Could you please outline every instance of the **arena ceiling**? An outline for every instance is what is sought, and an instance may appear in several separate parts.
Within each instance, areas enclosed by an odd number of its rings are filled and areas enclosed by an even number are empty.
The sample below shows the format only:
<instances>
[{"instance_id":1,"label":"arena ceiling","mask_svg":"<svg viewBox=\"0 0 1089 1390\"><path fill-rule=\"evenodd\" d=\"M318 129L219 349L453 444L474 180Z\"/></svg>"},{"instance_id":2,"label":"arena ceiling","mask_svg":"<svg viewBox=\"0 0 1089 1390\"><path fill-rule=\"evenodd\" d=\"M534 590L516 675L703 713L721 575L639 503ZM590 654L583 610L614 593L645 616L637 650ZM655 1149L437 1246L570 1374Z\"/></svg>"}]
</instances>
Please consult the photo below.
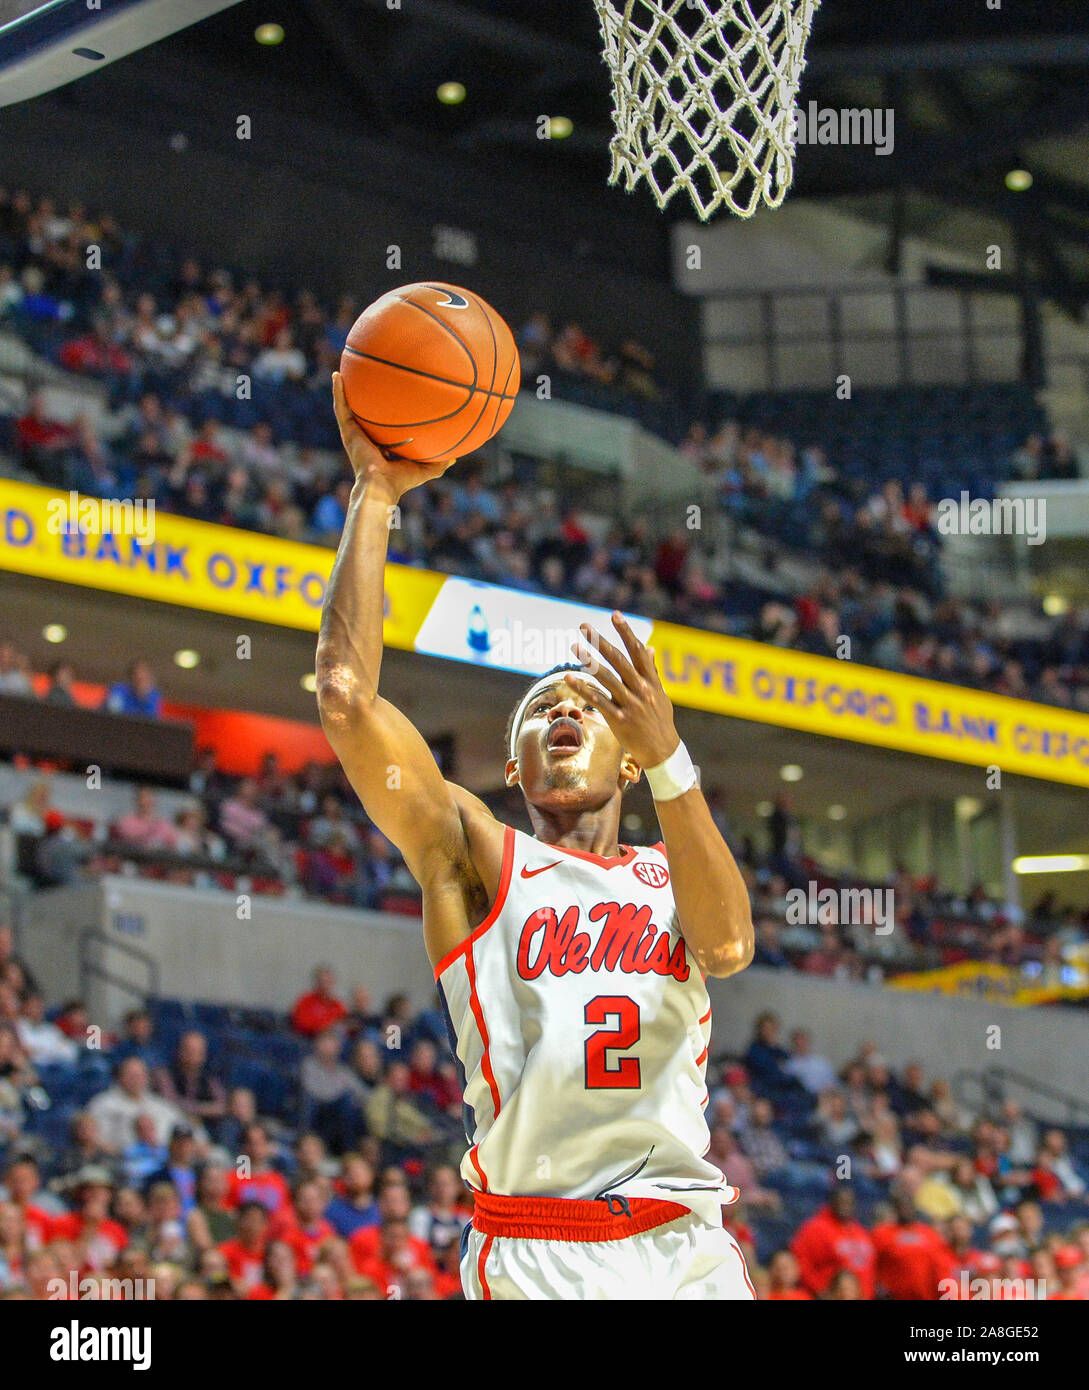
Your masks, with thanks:
<instances>
[{"instance_id":1,"label":"arena ceiling","mask_svg":"<svg viewBox=\"0 0 1089 1390\"><path fill-rule=\"evenodd\" d=\"M78 112L92 106L121 112L131 102L130 119L165 120L168 108L194 107L204 79L226 82L242 112L272 102L280 114L330 125L403 153L406 171L416 156L450 157L450 180L480 174L487 186L500 162L508 190L531 181L558 203L577 205L647 236L690 213L679 197L662 219L644 189L630 196L606 187L612 101L592 0L297 0L281 7L264 0L241 0L213 17L38 100ZM1089 298L1089 11L1082 0L916 0L907 6L861 0L824 0L818 13L801 98L823 107L892 107L896 114L894 154L884 159L868 148L806 145L799 153L793 197L830 200L888 228L888 267L894 268L906 233L973 251L1011 232L1044 296L1078 314ZM563 141L536 138L541 114L569 116L573 132ZM458 106L440 104L435 90L450 80L464 83L467 98ZM1008 191L1005 176L1014 168L1028 169L1035 181L1026 193ZM259 25L282 23L285 41L271 47L254 41ZM222 116L213 100L208 121Z\"/></svg>"},{"instance_id":2,"label":"arena ceiling","mask_svg":"<svg viewBox=\"0 0 1089 1390\"><path fill-rule=\"evenodd\" d=\"M910 5L873 4L871 0L824 0L816 21L802 97L823 107L890 106L896 111L895 156L881 159L868 149L810 145L800 152L794 196L838 200L889 227L891 264L905 232L976 247L997 223L1014 228L1048 297L1078 312L1089 295L1089 12L1082 0L988 6L987 0L916 0ZM592 0L546 0L532 5L503 0L403 0L398 10L381 0L299 0L283 18L287 37L277 50L263 49L252 40L256 24L276 17L266 3L248 0L170 41L195 60L220 65L228 61L251 76L271 71L320 109L363 121L370 133L467 158L502 158L536 179L563 174L586 199L604 198L611 129L609 85ZM541 113L570 116L574 132L562 142L538 140L535 123ZM446 107L435 99L438 84L456 79L466 86L465 102ZM1035 182L1026 193L1009 192L1004 179L1012 168L1028 168ZM687 215L679 198L666 217Z\"/></svg>"}]
</instances>

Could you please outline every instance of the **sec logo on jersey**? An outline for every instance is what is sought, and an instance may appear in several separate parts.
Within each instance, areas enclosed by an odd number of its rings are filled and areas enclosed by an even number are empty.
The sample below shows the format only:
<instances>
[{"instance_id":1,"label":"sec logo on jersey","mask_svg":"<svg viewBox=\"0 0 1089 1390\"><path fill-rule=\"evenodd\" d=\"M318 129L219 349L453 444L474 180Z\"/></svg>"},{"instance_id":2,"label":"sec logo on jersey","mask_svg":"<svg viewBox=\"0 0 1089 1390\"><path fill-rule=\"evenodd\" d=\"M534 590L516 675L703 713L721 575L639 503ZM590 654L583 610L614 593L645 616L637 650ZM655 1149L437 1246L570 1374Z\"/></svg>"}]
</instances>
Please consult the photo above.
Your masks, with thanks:
<instances>
[{"instance_id":1,"label":"sec logo on jersey","mask_svg":"<svg viewBox=\"0 0 1089 1390\"><path fill-rule=\"evenodd\" d=\"M656 863L647 861L637 861L633 866L633 871L638 879L649 887L656 888L665 887L669 882L669 872L665 867Z\"/></svg>"}]
</instances>

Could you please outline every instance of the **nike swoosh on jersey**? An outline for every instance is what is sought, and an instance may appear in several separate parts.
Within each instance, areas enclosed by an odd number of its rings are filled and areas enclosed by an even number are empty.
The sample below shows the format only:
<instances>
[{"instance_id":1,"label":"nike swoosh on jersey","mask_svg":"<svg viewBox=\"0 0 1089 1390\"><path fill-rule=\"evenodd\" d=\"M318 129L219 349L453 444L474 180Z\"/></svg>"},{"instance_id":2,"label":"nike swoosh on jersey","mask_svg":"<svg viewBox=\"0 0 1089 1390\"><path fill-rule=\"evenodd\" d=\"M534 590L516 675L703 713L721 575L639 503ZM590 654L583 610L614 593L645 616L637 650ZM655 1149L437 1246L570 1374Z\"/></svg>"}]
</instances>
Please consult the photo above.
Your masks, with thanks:
<instances>
[{"instance_id":1,"label":"nike swoosh on jersey","mask_svg":"<svg viewBox=\"0 0 1089 1390\"><path fill-rule=\"evenodd\" d=\"M535 876L561 864L564 861L555 861L542 867L533 869L523 866L521 870L521 877L527 879Z\"/></svg>"}]
</instances>

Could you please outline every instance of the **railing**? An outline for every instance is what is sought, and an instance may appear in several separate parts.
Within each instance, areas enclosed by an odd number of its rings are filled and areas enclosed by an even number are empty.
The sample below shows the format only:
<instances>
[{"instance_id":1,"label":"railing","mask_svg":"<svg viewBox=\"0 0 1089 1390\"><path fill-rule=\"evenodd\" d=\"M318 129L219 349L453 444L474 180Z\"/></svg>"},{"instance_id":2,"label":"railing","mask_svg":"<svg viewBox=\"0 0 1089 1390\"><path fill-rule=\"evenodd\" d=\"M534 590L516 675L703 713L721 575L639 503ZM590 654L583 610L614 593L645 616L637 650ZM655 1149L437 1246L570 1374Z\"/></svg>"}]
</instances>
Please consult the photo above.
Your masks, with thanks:
<instances>
[{"instance_id":1,"label":"railing","mask_svg":"<svg viewBox=\"0 0 1089 1390\"><path fill-rule=\"evenodd\" d=\"M142 1006L150 998L160 994L160 968L153 956L130 943L119 940L96 927L87 927L80 931L78 953L80 988L82 994L86 994L90 979L95 978L132 995ZM109 969L101 959L96 959L93 947L97 946L118 952L143 965L146 970L146 986L140 986Z\"/></svg>"},{"instance_id":2,"label":"railing","mask_svg":"<svg viewBox=\"0 0 1089 1390\"><path fill-rule=\"evenodd\" d=\"M1012 1085L1028 1093L1029 1099L1043 1097L1065 1108L1069 1125L1077 1124L1079 1114L1085 1121L1089 1121L1089 1100L1063 1091L1040 1080L1039 1076L1031 1076L1003 1067L992 1067L983 1072L963 1071L956 1073L953 1084L956 1097L967 1105L972 1105L967 1093L975 1086L979 1087L986 1108L995 1113L1007 1098L1007 1088Z\"/></svg>"}]
</instances>

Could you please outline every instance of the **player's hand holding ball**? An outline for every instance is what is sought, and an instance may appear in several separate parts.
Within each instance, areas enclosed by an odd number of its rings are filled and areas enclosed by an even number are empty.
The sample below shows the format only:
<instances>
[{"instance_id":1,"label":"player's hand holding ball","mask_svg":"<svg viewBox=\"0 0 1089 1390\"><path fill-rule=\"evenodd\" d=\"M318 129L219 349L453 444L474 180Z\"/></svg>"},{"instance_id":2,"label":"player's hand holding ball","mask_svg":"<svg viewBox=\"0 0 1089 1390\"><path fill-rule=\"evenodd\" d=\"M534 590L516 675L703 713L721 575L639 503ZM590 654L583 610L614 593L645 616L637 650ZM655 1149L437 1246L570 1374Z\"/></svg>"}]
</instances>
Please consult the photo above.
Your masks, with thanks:
<instances>
[{"instance_id":1,"label":"player's hand holding ball","mask_svg":"<svg viewBox=\"0 0 1089 1390\"><path fill-rule=\"evenodd\" d=\"M366 435L355 419L346 399L343 378L338 371L333 376L334 408L342 441L357 480L363 482L370 491L380 492L385 500L394 503L407 491L443 474L457 459L450 458L427 465L384 454Z\"/></svg>"},{"instance_id":2,"label":"player's hand holding ball","mask_svg":"<svg viewBox=\"0 0 1089 1390\"><path fill-rule=\"evenodd\" d=\"M334 381L334 398L341 435L357 475L402 493L444 472L457 458L478 449L498 432L510 414L520 386L520 360L512 332L500 315L473 291L446 284L424 282L393 289L366 308L350 329Z\"/></svg>"}]
</instances>

